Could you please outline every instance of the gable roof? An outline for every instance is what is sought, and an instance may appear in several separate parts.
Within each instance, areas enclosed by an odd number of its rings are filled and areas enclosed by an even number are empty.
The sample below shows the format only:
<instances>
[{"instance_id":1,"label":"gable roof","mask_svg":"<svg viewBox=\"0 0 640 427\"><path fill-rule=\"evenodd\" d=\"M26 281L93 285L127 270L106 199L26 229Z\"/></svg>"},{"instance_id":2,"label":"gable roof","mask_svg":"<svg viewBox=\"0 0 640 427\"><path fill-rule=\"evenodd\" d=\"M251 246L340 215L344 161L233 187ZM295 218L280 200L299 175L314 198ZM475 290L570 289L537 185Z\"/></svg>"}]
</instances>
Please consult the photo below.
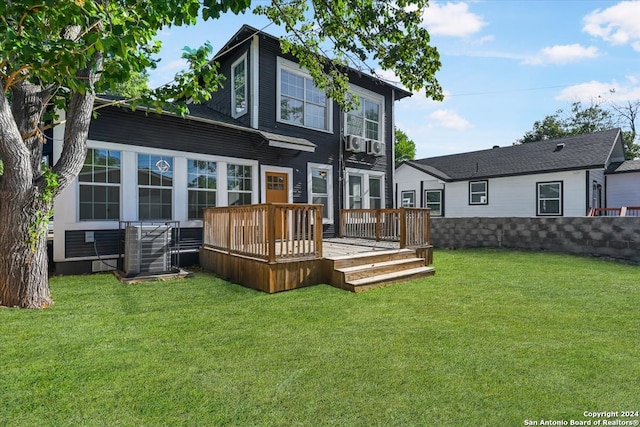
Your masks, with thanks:
<instances>
[{"instance_id":1,"label":"gable roof","mask_svg":"<svg viewBox=\"0 0 640 427\"><path fill-rule=\"evenodd\" d=\"M563 171L606 168L611 160L620 160L624 158L620 128L570 137L503 147L495 147L491 149L465 153L420 159L403 163L436 177L444 181L455 181Z\"/></svg>"},{"instance_id":2,"label":"gable roof","mask_svg":"<svg viewBox=\"0 0 640 427\"><path fill-rule=\"evenodd\" d=\"M270 39L279 43L280 39L277 37L244 23L241 27L229 40L213 57L218 59L233 51L236 47L241 45L255 35L258 35ZM392 84L356 69L344 66L342 68L346 69L349 74L356 75L361 78L364 78L375 84L380 85L396 92L396 100L412 96L412 92Z\"/></svg>"}]
</instances>

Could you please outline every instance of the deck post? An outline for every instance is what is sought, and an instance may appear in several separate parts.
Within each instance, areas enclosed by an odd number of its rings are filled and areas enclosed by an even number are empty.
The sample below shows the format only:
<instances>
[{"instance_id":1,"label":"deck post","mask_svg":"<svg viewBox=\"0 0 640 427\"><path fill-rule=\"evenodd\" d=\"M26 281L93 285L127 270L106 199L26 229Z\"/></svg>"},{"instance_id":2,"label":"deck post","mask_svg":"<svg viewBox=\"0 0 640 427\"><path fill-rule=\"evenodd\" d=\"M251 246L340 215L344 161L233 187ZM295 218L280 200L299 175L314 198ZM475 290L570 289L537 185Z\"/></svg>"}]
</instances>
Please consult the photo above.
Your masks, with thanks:
<instances>
[{"instance_id":1,"label":"deck post","mask_svg":"<svg viewBox=\"0 0 640 427\"><path fill-rule=\"evenodd\" d=\"M267 260L270 262L275 262L276 258L276 230L275 223L276 215L275 217L276 206L270 202L267 206L267 223L268 249Z\"/></svg>"},{"instance_id":2,"label":"deck post","mask_svg":"<svg viewBox=\"0 0 640 427\"><path fill-rule=\"evenodd\" d=\"M226 209L228 213L227 218L228 216L227 234L226 245L227 253L230 254L231 252L231 242L232 238L231 234L233 230L231 226L232 222L232 215L231 210L227 207Z\"/></svg>"},{"instance_id":3,"label":"deck post","mask_svg":"<svg viewBox=\"0 0 640 427\"><path fill-rule=\"evenodd\" d=\"M376 241L380 241L381 239L381 229L382 225L381 221L382 213L380 209L376 209L375 211L376 219L376 227L375 231Z\"/></svg>"},{"instance_id":4,"label":"deck post","mask_svg":"<svg viewBox=\"0 0 640 427\"><path fill-rule=\"evenodd\" d=\"M626 206L622 206L620 212L620 216L626 216L627 212L627 208Z\"/></svg>"},{"instance_id":5,"label":"deck post","mask_svg":"<svg viewBox=\"0 0 640 427\"><path fill-rule=\"evenodd\" d=\"M400 249L404 249L407 244L407 231L406 227L407 223L406 218L406 208L400 208L399 221L399 228L400 226L399 235L399 243Z\"/></svg>"},{"instance_id":6,"label":"deck post","mask_svg":"<svg viewBox=\"0 0 640 427\"><path fill-rule=\"evenodd\" d=\"M316 223L315 230L315 243L317 255L318 258L322 258L323 254L323 242L322 211L321 207L315 206L315 225Z\"/></svg>"}]
</instances>

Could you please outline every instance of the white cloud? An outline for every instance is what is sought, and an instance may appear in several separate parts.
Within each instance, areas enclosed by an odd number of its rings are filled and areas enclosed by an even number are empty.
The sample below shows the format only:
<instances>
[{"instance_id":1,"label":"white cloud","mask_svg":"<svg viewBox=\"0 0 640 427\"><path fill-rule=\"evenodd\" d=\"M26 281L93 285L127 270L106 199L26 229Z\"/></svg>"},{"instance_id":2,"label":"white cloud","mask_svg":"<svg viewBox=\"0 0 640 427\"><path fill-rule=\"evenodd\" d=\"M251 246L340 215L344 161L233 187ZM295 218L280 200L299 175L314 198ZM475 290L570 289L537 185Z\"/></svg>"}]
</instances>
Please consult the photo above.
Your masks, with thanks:
<instances>
[{"instance_id":1,"label":"white cloud","mask_svg":"<svg viewBox=\"0 0 640 427\"><path fill-rule=\"evenodd\" d=\"M480 16L470 12L467 3L451 3L449 2L442 5L438 3L431 3L429 7L424 11L423 19L423 23L431 35L437 35L457 37L465 37L480 31L486 24Z\"/></svg>"},{"instance_id":2,"label":"white cloud","mask_svg":"<svg viewBox=\"0 0 640 427\"><path fill-rule=\"evenodd\" d=\"M450 129L460 130L464 130L474 127L471 123L459 115L455 111L444 109L440 109L442 110L437 110L430 114L428 118L435 121L439 126L444 127Z\"/></svg>"},{"instance_id":3,"label":"white cloud","mask_svg":"<svg viewBox=\"0 0 640 427\"><path fill-rule=\"evenodd\" d=\"M593 36L602 38L604 40L616 45L630 43L635 50L640 51L640 15L640 1L623 1L604 10L598 9L586 16L583 20L584 22L583 31Z\"/></svg>"},{"instance_id":4,"label":"white cloud","mask_svg":"<svg viewBox=\"0 0 640 427\"><path fill-rule=\"evenodd\" d=\"M149 86L153 88L169 83L173 81L176 73L179 71L187 68L188 64L186 60L181 58L176 60L171 61L163 65L161 65L156 69L149 72L150 77L149 80Z\"/></svg>"},{"instance_id":5,"label":"white cloud","mask_svg":"<svg viewBox=\"0 0 640 427\"><path fill-rule=\"evenodd\" d=\"M594 46L585 47L579 44L573 44L569 45L556 45L543 48L540 53L524 60L525 64L537 65L550 64L565 64L575 62L584 59L589 59L597 57L599 53L598 49Z\"/></svg>"},{"instance_id":6,"label":"white cloud","mask_svg":"<svg viewBox=\"0 0 640 427\"><path fill-rule=\"evenodd\" d=\"M604 102L623 103L627 101L634 101L640 99L640 87L637 76L627 76L627 82L623 83L619 83L616 81L608 82L592 81L568 87L562 90L556 99L571 102L578 101L588 103L593 101Z\"/></svg>"}]
</instances>

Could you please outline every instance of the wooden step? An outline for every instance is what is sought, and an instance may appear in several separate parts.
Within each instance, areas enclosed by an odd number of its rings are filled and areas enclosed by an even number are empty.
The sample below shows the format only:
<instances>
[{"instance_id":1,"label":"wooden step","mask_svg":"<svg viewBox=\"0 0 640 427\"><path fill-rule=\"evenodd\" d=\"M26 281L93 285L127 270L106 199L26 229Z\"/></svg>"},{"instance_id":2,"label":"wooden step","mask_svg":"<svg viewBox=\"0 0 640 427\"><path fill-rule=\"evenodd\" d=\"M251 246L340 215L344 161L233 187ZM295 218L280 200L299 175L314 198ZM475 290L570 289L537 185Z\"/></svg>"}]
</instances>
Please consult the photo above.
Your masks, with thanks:
<instances>
[{"instance_id":1,"label":"wooden step","mask_svg":"<svg viewBox=\"0 0 640 427\"><path fill-rule=\"evenodd\" d=\"M355 292L365 291L373 288L385 286L422 277L430 276L435 274L435 269L432 267L423 266L423 267L416 268L373 276L349 281L345 283L345 288Z\"/></svg>"},{"instance_id":2,"label":"wooden step","mask_svg":"<svg viewBox=\"0 0 640 427\"><path fill-rule=\"evenodd\" d=\"M388 273L399 271L408 270L425 266L425 262L424 258L414 257L387 261L369 263L342 268L335 270L342 273L345 282Z\"/></svg>"},{"instance_id":3,"label":"wooden step","mask_svg":"<svg viewBox=\"0 0 640 427\"><path fill-rule=\"evenodd\" d=\"M411 258L416 256L415 250L405 249L399 249L397 250L392 250L376 251L360 253L354 253L356 254L330 258L334 269L338 269L367 264L371 264L376 263L401 259Z\"/></svg>"}]
</instances>

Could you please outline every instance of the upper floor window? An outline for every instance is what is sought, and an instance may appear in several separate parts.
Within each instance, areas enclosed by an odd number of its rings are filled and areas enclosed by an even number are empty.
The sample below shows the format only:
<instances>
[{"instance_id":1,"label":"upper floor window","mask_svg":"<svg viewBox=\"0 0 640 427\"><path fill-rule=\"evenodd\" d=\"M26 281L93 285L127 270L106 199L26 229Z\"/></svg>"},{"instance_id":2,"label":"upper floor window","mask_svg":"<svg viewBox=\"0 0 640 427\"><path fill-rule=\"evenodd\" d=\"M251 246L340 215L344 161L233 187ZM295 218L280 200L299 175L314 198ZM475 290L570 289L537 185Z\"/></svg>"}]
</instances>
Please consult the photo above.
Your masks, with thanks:
<instances>
[{"instance_id":1,"label":"upper floor window","mask_svg":"<svg viewBox=\"0 0 640 427\"><path fill-rule=\"evenodd\" d=\"M82 169L78 177L79 185L79 220L118 220L120 215L121 156L121 152L103 149L89 149Z\"/></svg>"},{"instance_id":2,"label":"upper floor window","mask_svg":"<svg viewBox=\"0 0 640 427\"><path fill-rule=\"evenodd\" d=\"M470 181L469 184L469 205L484 205L488 204L488 181Z\"/></svg>"},{"instance_id":3,"label":"upper floor window","mask_svg":"<svg viewBox=\"0 0 640 427\"><path fill-rule=\"evenodd\" d=\"M279 87L277 120L300 126L327 131L330 131L330 117L331 103L324 91L316 87L310 76L298 69L297 65L291 66L284 60L279 60Z\"/></svg>"},{"instance_id":4,"label":"upper floor window","mask_svg":"<svg viewBox=\"0 0 640 427\"><path fill-rule=\"evenodd\" d=\"M233 64L231 68L231 76L232 116L235 118L247 113L247 81L246 74L247 66L246 54Z\"/></svg>"},{"instance_id":5,"label":"upper floor window","mask_svg":"<svg viewBox=\"0 0 640 427\"><path fill-rule=\"evenodd\" d=\"M537 184L537 215L542 216L559 216L563 215L562 209L563 205L563 193L562 182L542 182Z\"/></svg>"},{"instance_id":6,"label":"upper floor window","mask_svg":"<svg viewBox=\"0 0 640 427\"><path fill-rule=\"evenodd\" d=\"M361 136L367 139L382 141L381 121L382 113L382 101L369 98L358 94L359 100L359 106L354 110L347 112L347 134Z\"/></svg>"}]
</instances>

